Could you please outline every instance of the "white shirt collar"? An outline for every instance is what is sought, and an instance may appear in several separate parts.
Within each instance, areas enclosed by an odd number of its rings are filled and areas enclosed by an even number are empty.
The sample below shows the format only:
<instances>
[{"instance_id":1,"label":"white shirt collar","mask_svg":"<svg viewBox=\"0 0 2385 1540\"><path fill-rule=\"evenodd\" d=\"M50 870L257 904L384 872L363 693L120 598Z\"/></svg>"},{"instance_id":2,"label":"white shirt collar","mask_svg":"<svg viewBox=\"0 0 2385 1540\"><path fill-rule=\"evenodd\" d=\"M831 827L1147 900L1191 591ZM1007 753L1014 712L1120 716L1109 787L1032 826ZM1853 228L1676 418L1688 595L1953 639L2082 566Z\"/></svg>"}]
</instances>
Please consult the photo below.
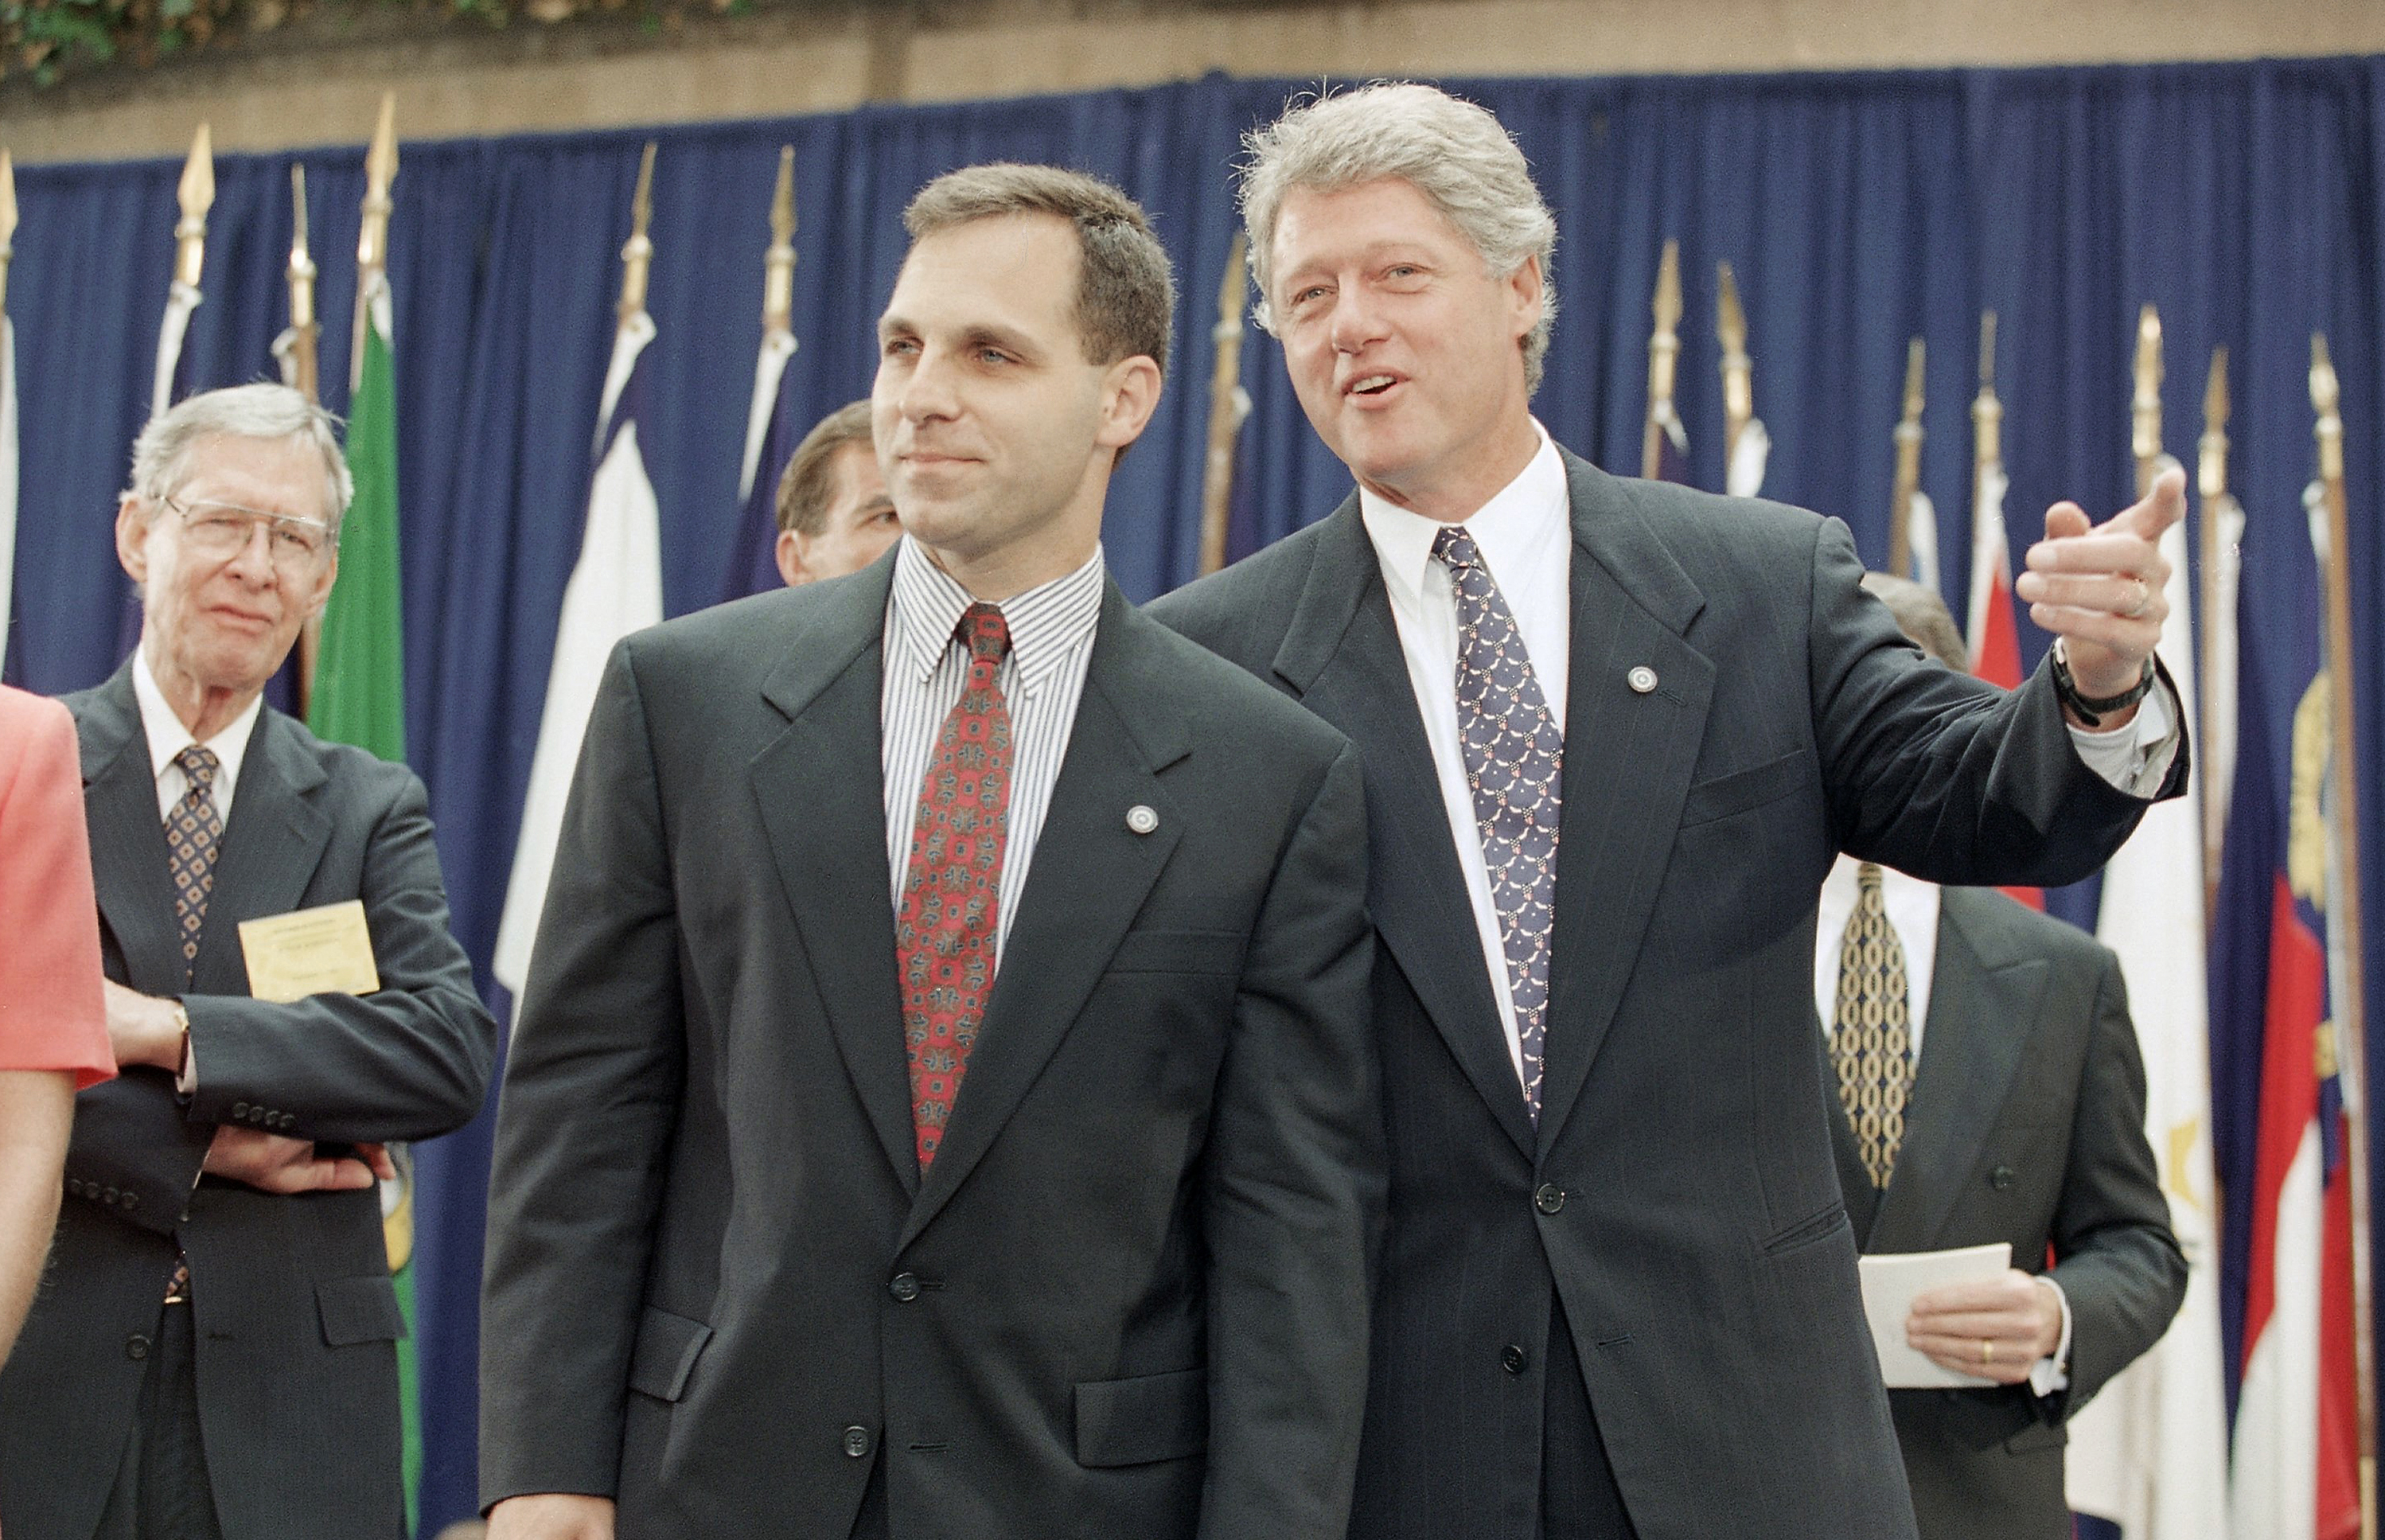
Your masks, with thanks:
<instances>
[{"instance_id":1,"label":"white shirt collar","mask_svg":"<svg viewBox=\"0 0 2385 1540\"><path fill-rule=\"evenodd\" d=\"M184 748L198 742L168 701L146 661L145 649L135 647L133 683L152 763L153 780L163 776ZM215 754L219 766L214 795L219 806L227 802L238 781L243 757L263 706L261 690L224 730L201 745Z\"/></svg>"},{"instance_id":2,"label":"white shirt collar","mask_svg":"<svg viewBox=\"0 0 2385 1540\"><path fill-rule=\"evenodd\" d=\"M1018 594L998 606L1008 627L1018 689L1033 695L1063 665L1073 649L1088 640L1097 625L1105 584L1104 554L1098 544L1090 560L1072 572ZM976 599L936 564L908 533L899 540L890 597L888 626L889 668L900 666L922 684L932 677L951 644L961 616Z\"/></svg>"},{"instance_id":3,"label":"white shirt collar","mask_svg":"<svg viewBox=\"0 0 2385 1540\"><path fill-rule=\"evenodd\" d=\"M1552 532L1565 527L1570 504L1564 465L1544 428L1533 419L1542 446L1517 477L1464 521L1495 582L1509 585L1532 563L1543 559ZM1413 604L1420 600L1434 543L1443 524L1392 504L1361 484L1359 491L1361 518L1378 556L1386 583L1394 589L1394 596Z\"/></svg>"}]
</instances>

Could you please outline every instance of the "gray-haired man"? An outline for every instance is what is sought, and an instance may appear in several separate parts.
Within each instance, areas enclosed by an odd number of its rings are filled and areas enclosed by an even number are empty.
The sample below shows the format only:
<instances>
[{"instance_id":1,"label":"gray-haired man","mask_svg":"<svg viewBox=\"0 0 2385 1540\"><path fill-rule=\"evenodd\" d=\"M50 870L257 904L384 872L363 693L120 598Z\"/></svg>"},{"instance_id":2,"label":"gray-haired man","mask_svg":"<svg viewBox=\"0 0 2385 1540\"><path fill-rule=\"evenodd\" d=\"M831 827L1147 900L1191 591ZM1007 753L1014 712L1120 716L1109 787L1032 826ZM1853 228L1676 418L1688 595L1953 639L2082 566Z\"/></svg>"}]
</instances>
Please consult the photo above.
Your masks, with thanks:
<instances>
[{"instance_id":1,"label":"gray-haired man","mask_svg":"<svg viewBox=\"0 0 2385 1540\"><path fill-rule=\"evenodd\" d=\"M1844 526L1793 509L1612 478L1555 445L1529 410L1550 333L1553 223L1515 146L1490 114L1427 87L1392 84L1308 104L1255 134L1242 194L1262 305L1312 426L1354 472L1359 490L1326 520L1154 607L1156 615L1296 696L1355 741L1365 759L1392 1196L1352 1533L1355 1537L1911 1536L1914 1518L1860 1307L1826 1114L1809 992L1817 888L1841 847L1950 882L2068 881L2097 866L2185 766L2166 692L2136 708L2163 609L2156 536L2180 514L2177 478L2097 532L2068 504L2054 509L2022 590L2069 648L2067 695L2046 672L2009 697L1920 661L1869 597ZM2110 731L2092 737L2064 723L2078 700Z\"/></svg>"},{"instance_id":2,"label":"gray-haired man","mask_svg":"<svg viewBox=\"0 0 2385 1540\"><path fill-rule=\"evenodd\" d=\"M109 682L74 697L112 1044L122 1074L78 1097L55 1257L0 1386L0 1526L11 1540L243 1540L301 1535L398 1536L405 1526L395 1343L404 1330L388 1269L375 1176L391 1174L381 1144L443 1133L479 1110L493 1056L494 1026L474 993L468 958L451 936L423 786L406 768L321 741L262 701L262 690L331 588L350 481L326 414L285 386L251 385L191 397L144 430L116 524L118 554L145 602L140 647ZM360 900L378 987L277 1003L253 997L242 922Z\"/></svg>"}]
</instances>

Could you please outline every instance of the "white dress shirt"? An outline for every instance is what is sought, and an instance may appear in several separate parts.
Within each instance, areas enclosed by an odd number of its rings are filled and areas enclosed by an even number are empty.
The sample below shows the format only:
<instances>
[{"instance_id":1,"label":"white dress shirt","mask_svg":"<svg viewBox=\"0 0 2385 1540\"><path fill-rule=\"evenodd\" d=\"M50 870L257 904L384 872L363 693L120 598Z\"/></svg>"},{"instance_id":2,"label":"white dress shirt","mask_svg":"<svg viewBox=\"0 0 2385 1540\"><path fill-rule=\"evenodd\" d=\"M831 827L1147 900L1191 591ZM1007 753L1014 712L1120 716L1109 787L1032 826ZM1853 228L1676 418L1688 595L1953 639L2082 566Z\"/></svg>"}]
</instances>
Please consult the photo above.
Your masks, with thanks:
<instances>
[{"instance_id":1,"label":"white dress shirt","mask_svg":"<svg viewBox=\"0 0 2385 1540\"><path fill-rule=\"evenodd\" d=\"M1009 933L1070 736L1094 641L1105 588L1105 565L1098 545L1092 558L1074 572L1022 593L999 605L1012 642L995 674L1012 723L1012 763L997 903L996 967ZM893 905L900 915L921 789L943 721L960 696L970 669L970 654L954 632L973 597L906 534L899 541L884 628L881 700L881 770Z\"/></svg>"},{"instance_id":2,"label":"white dress shirt","mask_svg":"<svg viewBox=\"0 0 2385 1540\"><path fill-rule=\"evenodd\" d=\"M1881 888L1885 915L1904 951L1908 992L1907 1015L1910 1049L1917 1066L1934 982L1934 964L1941 908L1939 886L1883 866ZM1858 899L1858 861L1842 853L1826 878L1819 895L1814 977L1817 1012L1827 1038L1836 1016L1839 965L1845 930ZM2029 1383L2034 1394L2042 1397L2067 1387L2072 1328L2071 1311L2058 1280L2046 1276L2060 1304L2061 1335L2053 1356L2040 1358L2032 1368ZM1927 1108L1915 1108L1907 1119L1930 1116Z\"/></svg>"},{"instance_id":3,"label":"white dress shirt","mask_svg":"<svg viewBox=\"0 0 2385 1540\"><path fill-rule=\"evenodd\" d=\"M133 669L134 690L149 751L163 827L189 789L189 780L176 758L183 749L198 742L164 696L143 651L136 648ZM228 829L242 763L263 704L261 691L225 728L201 745L215 755L220 768L208 792L223 826Z\"/></svg>"}]
</instances>

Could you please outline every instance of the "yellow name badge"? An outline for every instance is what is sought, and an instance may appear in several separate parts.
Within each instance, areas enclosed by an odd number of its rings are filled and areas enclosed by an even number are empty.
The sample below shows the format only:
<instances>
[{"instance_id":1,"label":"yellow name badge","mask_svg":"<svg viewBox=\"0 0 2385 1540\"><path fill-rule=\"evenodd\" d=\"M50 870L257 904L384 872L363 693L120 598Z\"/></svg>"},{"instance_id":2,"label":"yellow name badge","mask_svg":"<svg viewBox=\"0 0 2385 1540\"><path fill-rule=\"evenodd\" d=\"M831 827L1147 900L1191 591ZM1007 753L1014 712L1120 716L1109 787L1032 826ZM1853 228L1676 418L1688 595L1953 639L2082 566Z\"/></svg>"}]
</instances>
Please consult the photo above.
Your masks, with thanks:
<instances>
[{"instance_id":1,"label":"yellow name badge","mask_svg":"<svg viewBox=\"0 0 2385 1540\"><path fill-rule=\"evenodd\" d=\"M366 995L381 988L362 901L352 900L242 922L238 927L253 998L274 1003L289 1003L325 992Z\"/></svg>"}]
</instances>

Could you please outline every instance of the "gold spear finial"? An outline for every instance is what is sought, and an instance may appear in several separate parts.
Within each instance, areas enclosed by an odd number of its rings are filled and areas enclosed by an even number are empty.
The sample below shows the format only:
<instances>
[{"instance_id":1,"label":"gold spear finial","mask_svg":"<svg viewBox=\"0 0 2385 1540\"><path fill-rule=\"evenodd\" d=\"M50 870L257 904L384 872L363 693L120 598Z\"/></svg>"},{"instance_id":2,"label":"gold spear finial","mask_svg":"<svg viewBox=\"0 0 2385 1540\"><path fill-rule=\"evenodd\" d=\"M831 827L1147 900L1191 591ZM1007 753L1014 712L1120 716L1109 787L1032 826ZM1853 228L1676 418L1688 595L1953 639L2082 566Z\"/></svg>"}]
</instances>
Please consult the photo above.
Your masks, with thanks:
<instances>
[{"instance_id":1,"label":"gold spear finial","mask_svg":"<svg viewBox=\"0 0 2385 1540\"><path fill-rule=\"evenodd\" d=\"M1893 432L1897 454L1890 522L1890 572L1898 577L1910 577L1912 566L1910 511L1918 484L1923 427L1926 343L1917 335L1909 340L1901 420Z\"/></svg>"},{"instance_id":2,"label":"gold spear finial","mask_svg":"<svg viewBox=\"0 0 2385 1540\"><path fill-rule=\"evenodd\" d=\"M0 148L0 312L5 312L6 281L13 252L13 238L19 220L12 158L6 148Z\"/></svg>"},{"instance_id":3,"label":"gold spear finial","mask_svg":"<svg viewBox=\"0 0 2385 1540\"><path fill-rule=\"evenodd\" d=\"M318 269L309 251L307 201L304 164L293 163L291 169L293 203L293 235L287 270L294 383L311 401L318 398L317 344L319 332L315 311L315 290Z\"/></svg>"},{"instance_id":4,"label":"gold spear finial","mask_svg":"<svg viewBox=\"0 0 2385 1540\"><path fill-rule=\"evenodd\" d=\"M1661 469L1660 439L1667 433L1664 423L1670 417L1679 349L1678 326L1682 310L1678 240L1666 241L1652 306L1654 323L1650 342L1650 366L1646 426L1643 440L1642 476L1655 479Z\"/></svg>"},{"instance_id":5,"label":"gold spear finial","mask_svg":"<svg viewBox=\"0 0 2385 1540\"><path fill-rule=\"evenodd\" d=\"M1725 464L1734 459L1741 434L1753 415L1752 384L1752 361L1746 350L1747 327L1730 263L1723 261L1717 264L1718 277L1717 331L1723 353L1721 363L1726 413Z\"/></svg>"},{"instance_id":6,"label":"gold spear finial","mask_svg":"<svg viewBox=\"0 0 2385 1540\"><path fill-rule=\"evenodd\" d=\"M398 169L397 142L394 128L394 93L384 93L366 159L368 187L363 205L358 247L359 295L363 297L369 285L369 279L380 275L386 268L388 229L393 207L390 191Z\"/></svg>"},{"instance_id":7,"label":"gold spear finial","mask_svg":"<svg viewBox=\"0 0 2385 1540\"><path fill-rule=\"evenodd\" d=\"M2155 306L2147 302L2141 310L2134 373L2132 450L2138 468L2138 491L2141 497L2151 486L2162 451L2162 406L2160 393L2164 373L2161 325Z\"/></svg>"},{"instance_id":8,"label":"gold spear finial","mask_svg":"<svg viewBox=\"0 0 2385 1540\"><path fill-rule=\"evenodd\" d=\"M2231 411L2227 378L2229 349L2223 344L2215 349L2208 375L2204 403L2205 430L2199 443L2198 490L2204 499L2215 499L2225 495L2227 488L2227 456L2229 445L2226 429Z\"/></svg>"},{"instance_id":9,"label":"gold spear finial","mask_svg":"<svg viewBox=\"0 0 2385 1540\"><path fill-rule=\"evenodd\" d=\"M181 217L176 227L177 253L174 282L194 289L199 286L203 274L207 214L215 196L210 130L205 121L199 126L177 190Z\"/></svg>"},{"instance_id":10,"label":"gold spear finial","mask_svg":"<svg viewBox=\"0 0 2385 1540\"><path fill-rule=\"evenodd\" d=\"M1972 407L1975 433L1975 467L2001 462L2000 431L2003 409L1994 387L1997 314L1992 309L1982 313L1980 334L1979 387Z\"/></svg>"},{"instance_id":11,"label":"gold spear finial","mask_svg":"<svg viewBox=\"0 0 2385 1540\"><path fill-rule=\"evenodd\" d=\"M632 232L621 253L624 268L622 290L618 313L622 325L645 309L649 271L654 249L648 234L652 210L652 182L657 144L649 140L643 148L632 207Z\"/></svg>"},{"instance_id":12,"label":"gold spear finial","mask_svg":"<svg viewBox=\"0 0 2385 1540\"><path fill-rule=\"evenodd\" d=\"M2314 332L2312 342L2312 362L2309 378L2311 397L2317 419L2316 431L2322 480L2341 481L2343 475L2342 425L2340 411L2340 388L2324 333Z\"/></svg>"},{"instance_id":13,"label":"gold spear finial","mask_svg":"<svg viewBox=\"0 0 2385 1540\"><path fill-rule=\"evenodd\" d=\"M793 178L794 153L791 144L781 147L770 216L772 241L766 253L766 282L762 320L764 332L792 333L793 280L797 259L793 241L796 227Z\"/></svg>"}]
</instances>

